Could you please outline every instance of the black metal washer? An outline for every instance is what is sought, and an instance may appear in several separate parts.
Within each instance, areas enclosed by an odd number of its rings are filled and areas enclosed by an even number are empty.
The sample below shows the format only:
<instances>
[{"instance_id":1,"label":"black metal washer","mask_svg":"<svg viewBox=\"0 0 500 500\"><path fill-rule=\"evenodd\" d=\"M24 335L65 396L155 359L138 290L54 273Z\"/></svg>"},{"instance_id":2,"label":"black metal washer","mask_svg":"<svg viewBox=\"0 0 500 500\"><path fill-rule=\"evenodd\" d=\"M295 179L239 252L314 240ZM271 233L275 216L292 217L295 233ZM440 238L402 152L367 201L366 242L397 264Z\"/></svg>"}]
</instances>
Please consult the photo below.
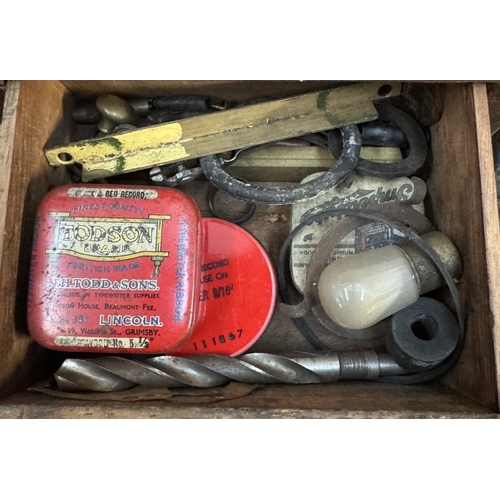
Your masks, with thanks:
<instances>
[{"instance_id":1,"label":"black metal washer","mask_svg":"<svg viewBox=\"0 0 500 500\"><path fill-rule=\"evenodd\" d=\"M459 341L459 328L454 315L445 305L438 301L427 297L420 297L416 302L393 315L391 329L388 334L386 343L388 352L400 366L414 372L421 372L437 366L450 356L457 346Z\"/></svg>"}]
</instances>

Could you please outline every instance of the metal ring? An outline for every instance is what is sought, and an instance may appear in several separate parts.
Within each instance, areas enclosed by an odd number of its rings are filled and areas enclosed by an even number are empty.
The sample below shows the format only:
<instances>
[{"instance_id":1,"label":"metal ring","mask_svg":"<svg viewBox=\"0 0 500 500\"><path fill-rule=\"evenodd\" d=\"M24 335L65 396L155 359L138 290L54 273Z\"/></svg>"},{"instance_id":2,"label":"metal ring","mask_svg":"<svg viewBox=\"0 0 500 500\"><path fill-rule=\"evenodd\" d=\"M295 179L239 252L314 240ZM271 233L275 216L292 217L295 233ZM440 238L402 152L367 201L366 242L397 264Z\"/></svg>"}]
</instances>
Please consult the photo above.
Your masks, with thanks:
<instances>
[{"instance_id":1,"label":"metal ring","mask_svg":"<svg viewBox=\"0 0 500 500\"><path fill-rule=\"evenodd\" d=\"M317 293L317 287L313 284L318 282L320 274L326 266L326 262L331 252L353 229L367 223L361 221L359 217L354 217L355 209L334 209L326 211L319 212L302 221L288 236L280 251L278 263L278 277L279 289L283 302L281 306L284 313L290 316L297 327L315 349L322 350L330 349L312 330L307 323L306 314L310 311L323 327L338 336L354 342L362 340L366 341L381 338L387 326L387 321L382 325L371 327L367 329L355 331L337 325L324 313ZM303 301L297 304L291 305L285 278L285 256L296 234L305 226L337 215L342 215L346 218L325 234L316 249L310 261L305 284ZM391 217L391 220L402 223L411 227L421 234L434 230L433 226L427 218L408 204L393 203L366 207L362 212L366 212Z\"/></svg>"},{"instance_id":2,"label":"metal ring","mask_svg":"<svg viewBox=\"0 0 500 500\"><path fill-rule=\"evenodd\" d=\"M384 376L377 381L382 382L400 384L412 384L426 382L443 374L456 364L459 358L465 342L465 318L458 291L453 278L437 253L414 229L377 212L364 209L332 209L312 216L305 220L290 233L281 248L279 258L278 279L280 294L284 303L289 305L290 299L288 292L284 273L285 255L292 240L298 230L304 225L313 223L326 215L331 216L344 215L348 217L360 217L372 221L381 222L394 228L401 232L429 256L442 275L448 287L453 301L459 329L459 338L458 345L450 356L440 364L424 372L401 375ZM324 349L324 344L319 340L303 318L292 318L295 323L299 322L299 327L306 338L318 349Z\"/></svg>"},{"instance_id":3,"label":"metal ring","mask_svg":"<svg viewBox=\"0 0 500 500\"><path fill-rule=\"evenodd\" d=\"M347 217L336 226L330 229L323 237L316 248L309 263L304 290L304 294L309 300L309 306L322 325L339 336L351 339L362 339L379 338L384 336L389 319L383 320L374 326L358 330L350 329L336 324L326 313L321 304L317 284L323 271L327 265L328 258L335 247L352 231L363 225L362 217ZM392 220L409 225L421 235L434 230L433 226L425 216L407 204L392 203L386 205L367 207L367 209L371 208L379 214L389 216Z\"/></svg>"},{"instance_id":4,"label":"metal ring","mask_svg":"<svg viewBox=\"0 0 500 500\"><path fill-rule=\"evenodd\" d=\"M224 217L216 211L214 207L215 203L215 198L220 189L216 186L212 184L210 189L207 195L207 199L209 207L213 215L217 218L222 219L235 224L240 225L246 222L252 218L256 210L257 204L249 201L246 202L250 205L250 209L238 219L231 220ZM250 185L247 181L243 179L238 177L233 177L236 179L246 184L246 185ZM228 192L227 195L232 197Z\"/></svg>"},{"instance_id":5,"label":"metal ring","mask_svg":"<svg viewBox=\"0 0 500 500\"><path fill-rule=\"evenodd\" d=\"M337 162L327 172L311 181L303 183L291 188L280 187L254 186L240 182L223 170L221 162L217 156L213 155L200 158L200 165L206 177L220 189L234 197L247 201L283 205L312 198L338 184L352 172L358 162L361 149L361 138L358 127L353 125L340 128L343 139L343 150Z\"/></svg>"},{"instance_id":6,"label":"metal ring","mask_svg":"<svg viewBox=\"0 0 500 500\"><path fill-rule=\"evenodd\" d=\"M388 163L383 163L360 158L356 166L355 171L362 174L379 176L392 178L412 175L422 166L426 159L427 155L427 141L424 133L416 121L409 115L400 109L385 103L380 103L375 105L380 119L384 119L389 121L399 127L408 141L409 145L409 153L407 157L400 161ZM341 151L340 138L334 134L330 134L329 139L329 146L333 153L337 158Z\"/></svg>"}]
</instances>

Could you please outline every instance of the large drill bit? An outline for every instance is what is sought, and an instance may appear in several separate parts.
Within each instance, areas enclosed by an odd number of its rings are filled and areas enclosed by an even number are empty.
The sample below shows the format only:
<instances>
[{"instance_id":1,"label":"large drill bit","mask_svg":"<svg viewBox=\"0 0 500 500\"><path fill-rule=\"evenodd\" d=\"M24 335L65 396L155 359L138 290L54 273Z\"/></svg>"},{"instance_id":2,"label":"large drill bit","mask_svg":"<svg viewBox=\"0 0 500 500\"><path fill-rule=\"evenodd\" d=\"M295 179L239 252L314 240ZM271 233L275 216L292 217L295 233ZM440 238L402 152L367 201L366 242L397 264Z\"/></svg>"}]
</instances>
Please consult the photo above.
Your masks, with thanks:
<instances>
[{"instance_id":1,"label":"large drill bit","mask_svg":"<svg viewBox=\"0 0 500 500\"><path fill-rule=\"evenodd\" d=\"M60 390L69 392L82 391L92 391L107 392L124 390L137 386L157 388L187 387L215 387L234 381L249 384L274 384L278 383L299 384L311 384L333 382L343 379L374 379L381 376L402 374L406 371L395 363L388 354L379 354L373 351L361 351L357 352L333 353L316 355L309 353L296 353L291 356L263 353L253 353L234 358L217 355L205 355L184 357L168 356L157 356L141 361L112 356L108 357L85 359L67 359L54 375Z\"/></svg>"}]
</instances>

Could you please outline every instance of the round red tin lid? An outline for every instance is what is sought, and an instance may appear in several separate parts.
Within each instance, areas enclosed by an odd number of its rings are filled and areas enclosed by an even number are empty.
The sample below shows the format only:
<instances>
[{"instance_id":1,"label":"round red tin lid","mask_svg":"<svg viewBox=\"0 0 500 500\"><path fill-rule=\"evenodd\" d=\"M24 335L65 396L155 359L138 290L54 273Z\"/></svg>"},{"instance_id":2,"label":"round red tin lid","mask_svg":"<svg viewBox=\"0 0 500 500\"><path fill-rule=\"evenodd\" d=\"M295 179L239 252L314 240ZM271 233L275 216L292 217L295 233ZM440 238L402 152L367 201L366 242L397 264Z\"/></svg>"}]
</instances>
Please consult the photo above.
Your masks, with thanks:
<instances>
[{"instance_id":1,"label":"round red tin lid","mask_svg":"<svg viewBox=\"0 0 500 500\"><path fill-rule=\"evenodd\" d=\"M109 353L160 354L176 347L190 337L196 323L199 301L202 230L201 215L195 202L182 192L169 188L114 185L67 185L55 189L46 196L39 207L33 243L28 300L28 327L35 340L44 346L55 350Z\"/></svg>"},{"instance_id":2,"label":"round red tin lid","mask_svg":"<svg viewBox=\"0 0 500 500\"><path fill-rule=\"evenodd\" d=\"M215 354L234 356L240 355L252 346L264 332L272 316L276 297L276 280L273 266L268 256L258 241L248 232L236 225L220 219L203 218L203 256L200 278L201 279L199 319L192 335L184 344L168 353L178 355Z\"/></svg>"}]
</instances>

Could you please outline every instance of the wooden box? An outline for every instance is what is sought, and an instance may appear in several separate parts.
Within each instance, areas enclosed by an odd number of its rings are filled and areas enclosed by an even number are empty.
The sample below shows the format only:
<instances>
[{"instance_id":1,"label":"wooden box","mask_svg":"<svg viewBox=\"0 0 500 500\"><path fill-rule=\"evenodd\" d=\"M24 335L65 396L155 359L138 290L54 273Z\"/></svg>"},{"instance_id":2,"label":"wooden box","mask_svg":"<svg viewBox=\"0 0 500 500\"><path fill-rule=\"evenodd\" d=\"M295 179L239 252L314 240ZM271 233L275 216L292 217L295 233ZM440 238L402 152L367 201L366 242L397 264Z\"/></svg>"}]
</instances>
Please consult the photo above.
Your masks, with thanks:
<instances>
[{"instance_id":1,"label":"wooden box","mask_svg":"<svg viewBox=\"0 0 500 500\"><path fill-rule=\"evenodd\" d=\"M250 99L258 97L281 97L331 87L334 82L316 81L155 81L11 81L7 85L0 135L0 416L7 418L76 417L238 418L245 417L313 418L350 417L496 417L498 410L500 353L499 300L500 269L498 254L499 226L486 85L482 83L444 83L445 105L443 117L432 129L432 173L428 186L433 223L456 243L463 259L465 272L459 286L466 322L466 344L459 363L439 381L419 386L395 386L372 382L345 382L331 385L261 387L243 397L209 402L202 397L182 398L181 404L174 399L127 402L111 401L104 395L97 401L63 399L26 390L31 384L51 374L61 360L61 355L46 351L32 341L26 327L26 300L31 242L37 205L49 190L69 181L65 170L50 168L41 149L47 144L64 144L75 137L70 113L76 98L91 97L108 91L126 97L175 92L202 92L228 99ZM280 247L288 232L289 209L266 206L257 215L248 228L261 240L275 262ZM262 350L286 344L294 325L273 319L268 330L256 346Z\"/></svg>"}]
</instances>

